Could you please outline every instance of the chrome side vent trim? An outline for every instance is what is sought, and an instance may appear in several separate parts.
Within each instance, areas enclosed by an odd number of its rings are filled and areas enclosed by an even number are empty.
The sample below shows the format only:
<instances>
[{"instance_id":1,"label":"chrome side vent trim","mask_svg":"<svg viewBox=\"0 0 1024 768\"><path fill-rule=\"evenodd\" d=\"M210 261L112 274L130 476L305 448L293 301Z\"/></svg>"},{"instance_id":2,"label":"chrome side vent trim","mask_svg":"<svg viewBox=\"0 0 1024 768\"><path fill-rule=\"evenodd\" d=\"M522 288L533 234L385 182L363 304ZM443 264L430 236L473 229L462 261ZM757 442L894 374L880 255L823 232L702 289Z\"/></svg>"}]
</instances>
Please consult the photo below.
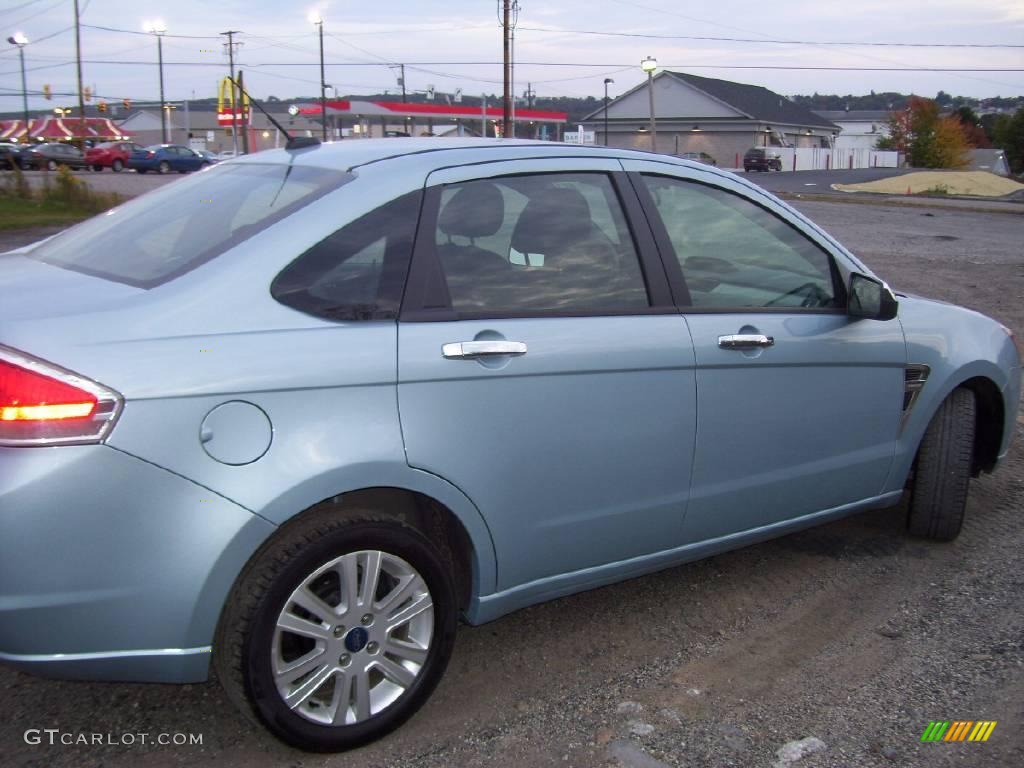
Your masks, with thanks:
<instances>
[{"instance_id":1,"label":"chrome side vent trim","mask_svg":"<svg viewBox=\"0 0 1024 768\"><path fill-rule=\"evenodd\" d=\"M930 372L930 367L922 364L912 364L905 367L905 383L903 401L901 428L905 425L913 408L920 394L928 379Z\"/></svg>"}]
</instances>

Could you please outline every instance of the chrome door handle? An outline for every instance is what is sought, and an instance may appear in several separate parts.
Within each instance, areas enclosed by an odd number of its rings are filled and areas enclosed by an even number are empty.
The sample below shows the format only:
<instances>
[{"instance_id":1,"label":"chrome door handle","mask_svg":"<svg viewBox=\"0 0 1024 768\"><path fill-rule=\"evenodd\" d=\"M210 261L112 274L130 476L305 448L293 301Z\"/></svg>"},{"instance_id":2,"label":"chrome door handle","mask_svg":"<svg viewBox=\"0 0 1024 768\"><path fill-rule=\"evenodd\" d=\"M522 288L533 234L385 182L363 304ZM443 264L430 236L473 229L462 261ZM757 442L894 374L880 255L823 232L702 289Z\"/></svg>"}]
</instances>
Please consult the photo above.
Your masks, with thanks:
<instances>
[{"instance_id":1,"label":"chrome door handle","mask_svg":"<svg viewBox=\"0 0 1024 768\"><path fill-rule=\"evenodd\" d=\"M524 342L491 340L471 341L448 343L442 346L443 357L447 359L474 359L482 357L503 356L518 356L525 355L527 351L527 346Z\"/></svg>"},{"instance_id":2,"label":"chrome door handle","mask_svg":"<svg viewBox=\"0 0 1024 768\"><path fill-rule=\"evenodd\" d=\"M719 337L718 342L719 347L723 349L736 349L740 350L758 348L764 348L773 346L775 342L773 337L760 334L738 334L734 335L724 335Z\"/></svg>"}]
</instances>

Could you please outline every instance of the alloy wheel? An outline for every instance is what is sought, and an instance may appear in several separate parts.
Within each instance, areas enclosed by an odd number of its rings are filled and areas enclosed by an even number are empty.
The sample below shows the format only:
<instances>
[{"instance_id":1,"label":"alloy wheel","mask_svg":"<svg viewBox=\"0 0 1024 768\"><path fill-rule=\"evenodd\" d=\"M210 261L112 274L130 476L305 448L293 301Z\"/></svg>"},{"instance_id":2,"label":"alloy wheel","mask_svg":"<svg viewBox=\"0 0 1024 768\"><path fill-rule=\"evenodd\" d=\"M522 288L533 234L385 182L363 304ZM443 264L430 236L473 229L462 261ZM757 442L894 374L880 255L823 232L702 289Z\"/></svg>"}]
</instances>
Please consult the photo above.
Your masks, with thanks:
<instances>
[{"instance_id":1,"label":"alloy wheel","mask_svg":"<svg viewBox=\"0 0 1024 768\"><path fill-rule=\"evenodd\" d=\"M277 618L272 641L271 663L274 683L285 706L305 719L320 725L350 725L364 721L384 711L414 685L428 657L434 625L434 603L425 579L404 559L378 550L362 550L339 556L312 572L291 594Z\"/></svg>"}]
</instances>

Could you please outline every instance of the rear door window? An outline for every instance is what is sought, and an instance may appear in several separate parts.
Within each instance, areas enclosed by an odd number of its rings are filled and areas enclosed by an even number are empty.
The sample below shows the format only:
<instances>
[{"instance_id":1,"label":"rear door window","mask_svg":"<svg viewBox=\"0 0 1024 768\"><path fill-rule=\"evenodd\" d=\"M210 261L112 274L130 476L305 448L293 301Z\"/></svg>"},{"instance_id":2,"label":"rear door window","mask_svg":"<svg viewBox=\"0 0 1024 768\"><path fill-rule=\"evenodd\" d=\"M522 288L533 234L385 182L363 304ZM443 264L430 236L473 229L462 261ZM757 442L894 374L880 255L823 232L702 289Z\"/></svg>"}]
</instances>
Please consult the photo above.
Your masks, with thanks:
<instances>
[{"instance_id":1,"label":"rear door window","mask_svg":"<svg viewBox=\"0 0 1024 768\"><path fill-rule=\"evenodd\" d=\"M436 253L452 308L461 316L494 317L561 313L588 314L619 313L648 309L650 304L641 265L621 204L609 177L600 173L566 173L501 177L453 184L444 188L435 233Z\"/></svg>"}]
</instances>

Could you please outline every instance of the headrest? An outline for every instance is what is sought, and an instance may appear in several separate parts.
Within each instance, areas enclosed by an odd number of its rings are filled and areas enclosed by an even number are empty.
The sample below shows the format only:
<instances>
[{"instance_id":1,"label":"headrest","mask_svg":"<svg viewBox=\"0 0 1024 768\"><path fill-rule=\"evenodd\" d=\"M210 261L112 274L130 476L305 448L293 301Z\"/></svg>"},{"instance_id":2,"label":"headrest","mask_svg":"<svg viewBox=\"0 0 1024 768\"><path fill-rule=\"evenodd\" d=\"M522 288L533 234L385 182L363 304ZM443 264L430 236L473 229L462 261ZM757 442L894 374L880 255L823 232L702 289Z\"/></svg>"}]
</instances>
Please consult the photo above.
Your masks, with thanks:
<instances>
[{"instance_id":1,"label":"headrest","mask_svg":"<svg viewBox=\"0 0 1024 768\"><path fill-rule=\"evenodd\" d=\"M451 198L440 213L437 227L446 235L473 238L491 236L498 232L504 221L504 198L497 186L488 182L472 182L461 187Z\"/></svg>"},{"instance_id":2,"label":"headrest","mask_svg":"<svg viewBox=\"0 0 1024 768\"><path fill-rule=\"evenodd\" d=\"M582 194L577 190L559 187L550 187L532 196L520 216L512 237L511 247L522 253L547 254L559 249L579 243L590 236L593 226L589 206Z\"/></svg>"}]
</instances>

